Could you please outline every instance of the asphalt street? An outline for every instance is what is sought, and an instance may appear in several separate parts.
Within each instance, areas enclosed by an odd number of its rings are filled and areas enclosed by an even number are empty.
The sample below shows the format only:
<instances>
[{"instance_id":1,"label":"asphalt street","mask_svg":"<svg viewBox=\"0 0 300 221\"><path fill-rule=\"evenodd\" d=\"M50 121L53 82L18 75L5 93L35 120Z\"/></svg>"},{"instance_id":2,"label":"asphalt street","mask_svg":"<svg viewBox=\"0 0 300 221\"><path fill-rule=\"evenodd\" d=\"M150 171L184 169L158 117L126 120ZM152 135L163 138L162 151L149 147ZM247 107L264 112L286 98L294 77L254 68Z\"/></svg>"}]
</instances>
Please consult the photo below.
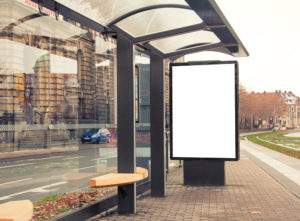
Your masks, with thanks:
<instances>
[{"instance_id":1,"label":"asphalt street","mask_svg":"<svg viewBox=\"0 0 300 221\"><path fill-rule=\"evenodd\" d=\"M79 151L67 152L57 155L51 155L38 157L14 159L10 160L0 160L0 203L13 200L30 199L36 201L48 196L58 193L64 193L87 188L89 185L89 178L114 171L117 166L117 150L116 146L105 144L80 144L78 150Z\"/></svg>"}]
</instances>

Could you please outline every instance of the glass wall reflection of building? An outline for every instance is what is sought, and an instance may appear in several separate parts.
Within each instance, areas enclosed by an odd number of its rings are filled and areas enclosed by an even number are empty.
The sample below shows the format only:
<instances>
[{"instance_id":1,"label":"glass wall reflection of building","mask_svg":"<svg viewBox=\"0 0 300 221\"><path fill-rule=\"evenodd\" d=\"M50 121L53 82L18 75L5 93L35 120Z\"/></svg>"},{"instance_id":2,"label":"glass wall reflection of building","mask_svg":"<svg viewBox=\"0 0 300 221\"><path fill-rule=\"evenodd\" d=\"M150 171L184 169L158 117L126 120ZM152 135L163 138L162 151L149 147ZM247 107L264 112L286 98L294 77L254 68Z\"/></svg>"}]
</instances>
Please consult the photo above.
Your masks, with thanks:
<instances>
[{"instance_id":1,"label":"glass wall reflection of building","mask_svg":"<svg viewBox=\"0 0 300 221\"><path fill-rule=\"evenodd\" d=\"M105 38L99 33L74 22L61 19L57 20L51 15L46 16L42 14L34 7L34 3L29 1L9 1L2 0L0 12L1 19L0 28L1 32L0 37L0 103L1 143L6 145L1 147L1 151L12 151L23 146L16 146L20 139L25 139L29 131L45 130L50 123L63 141L67 139L68 127L75 127L80 130L96 126L91 124L115 124L115 77L114 73L115 53L115 41L110 38Z\"/></svg>"},{"instance_id":2,"label":"glass wall reflection of building","mask_svg":"<svg viewBox=\"0 0 300 221\"><path fill-rule=\"evenodd\" d=\"M117 167L116 104L116 40L109 36L104 36L100 33L61 15L56 18L54 12L44 8L40 13L37 4L29 0L0 0L0 178L0 203L11 200L25 199L38 200L49 195L68 192L88 187L90 177L115 171ZM88 135L82 143L81 136L93 128L107 128L110 134L108 139L93 140L93 134ZM39 187L40 192L30 191L34 187ZM5 186L13 181L14 185ZM24 160L31 159L30 163ZM16 181L23 180L21 184Z\"/></svg>"}]
</instances>

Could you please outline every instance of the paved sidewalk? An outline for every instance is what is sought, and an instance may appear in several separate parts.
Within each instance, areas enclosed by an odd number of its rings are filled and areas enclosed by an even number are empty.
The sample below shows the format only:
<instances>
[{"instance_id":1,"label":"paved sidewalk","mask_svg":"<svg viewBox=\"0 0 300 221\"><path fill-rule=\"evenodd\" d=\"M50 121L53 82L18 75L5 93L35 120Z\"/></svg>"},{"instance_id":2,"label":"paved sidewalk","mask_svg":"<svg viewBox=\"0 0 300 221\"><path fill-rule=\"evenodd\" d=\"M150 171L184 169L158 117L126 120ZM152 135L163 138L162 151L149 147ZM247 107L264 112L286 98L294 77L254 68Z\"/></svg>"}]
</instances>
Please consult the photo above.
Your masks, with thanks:
<instances>
[{"instance_id":1,"label":"paved sidewalk","mask_svg":"<svg viewBox=\"0 0 300 221\"><path fill-rule=\"evenodd\" d=\"M300 160L283 154L281 153L253 143L249 141L241 141L241 148L248 157L276 180L284 186L291 192L295 195L300 199Z\"/></svg>"},{"instance_id":2,"label":"paved sidewalk","mask_svg":"<svg viewBox=\"0 0 300 221\"><path fill-rule=\"evenodd\" d=\"M194 187L182 185L182 168L171 168L167 187L167 196L163 198L152 198L148 195L137 200L137 214L133 215L118 215L113 209L108 215L101 214L91 219L91 221L114 220L162 220L166 221L183 220L219 220L223 221L236 220L264 220L271 221L275 220L290 221L300 220L300 199L293 194L262 169L252 160L245 155L247 154L242 148L240 161L236 162L226 162L226 186L222 187L210 186L212 187Z\"/></svg>"}]
</instances>

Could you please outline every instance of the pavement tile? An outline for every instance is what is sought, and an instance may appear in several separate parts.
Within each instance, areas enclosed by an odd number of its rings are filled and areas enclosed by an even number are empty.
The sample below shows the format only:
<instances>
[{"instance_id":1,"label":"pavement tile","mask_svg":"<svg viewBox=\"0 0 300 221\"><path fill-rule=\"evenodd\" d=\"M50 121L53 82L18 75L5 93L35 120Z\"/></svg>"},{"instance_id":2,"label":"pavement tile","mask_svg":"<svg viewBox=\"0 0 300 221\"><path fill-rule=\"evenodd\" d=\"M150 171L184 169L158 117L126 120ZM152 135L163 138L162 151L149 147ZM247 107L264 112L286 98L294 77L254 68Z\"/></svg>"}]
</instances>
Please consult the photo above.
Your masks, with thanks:
<instances>
[{"instance_id":1,"label":"pavement tile","mask_svg":"<svg viewBox=\"0 0 300 221\"><path fill-rule=\"evenodd\" d=\"M257 221L261 220L265 221L280 220L284 221L291 220L300 220L300 199L296 197L248 158L242 152L240 161L236 162L226 162L225 168L226 174L226 186L204 186L200 187L188 186L183 186L182 169L177 167L171 168L168 178L167 191L167 196L162 198L152 198L148 195L142 197L137 200L137 214L133 215L119 215L114 211L108 214L104 213L89 219L89 221L120 220L154 220L163 221L186 220L197 221L195 220L230 221L240 220L247 221Z\"/></svg>"}]
</instances>

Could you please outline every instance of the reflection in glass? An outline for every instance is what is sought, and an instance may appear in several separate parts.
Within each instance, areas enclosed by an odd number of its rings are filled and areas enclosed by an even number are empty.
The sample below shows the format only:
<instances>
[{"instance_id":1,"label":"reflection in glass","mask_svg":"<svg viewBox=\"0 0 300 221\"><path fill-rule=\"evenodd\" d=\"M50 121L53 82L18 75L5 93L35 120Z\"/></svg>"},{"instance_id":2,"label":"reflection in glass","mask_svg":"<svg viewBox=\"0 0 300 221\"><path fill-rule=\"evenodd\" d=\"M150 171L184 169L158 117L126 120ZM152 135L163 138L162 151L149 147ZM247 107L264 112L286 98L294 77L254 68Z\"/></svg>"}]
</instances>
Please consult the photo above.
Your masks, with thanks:
<instances>
[{"instance_id":1,"label":"reflection in glass","mask_svg":"<svg viewBox=\"0 0 300 221\"><path fill-rule=\"evenodd\" d=\"M14 0L1 0L0 5L0 185L0 203L11 200L26 199L37 201L47 196L86 189L89 185L89 178L117 170L116 133L116 116L115 40L111 38L103 38L102 34L59 16L58 21L50 10L41 15L35 4L29 0L24 1ZM94 128L98 129L95 135L97 142L81 142L81 136Z\"/></svg>"},{"instance_id":2,"label":"reflection in glass","mask_svg":"<svg viewBox=\"0 0 300 221\"><path fill-rule=\"evenodd\" d=\"M135 62L135 74L136 94L135 92L136 100L135 104L136 106L136 116L138 120L136 123L136 166L146 168L150 172L151 155L150 154L151 150L150 123L150 60L149 55L145 54L144 52L140 52L136 51ZM151 178L148 178L140 182L146 182Z\"/></svg>"}]
</instances>

